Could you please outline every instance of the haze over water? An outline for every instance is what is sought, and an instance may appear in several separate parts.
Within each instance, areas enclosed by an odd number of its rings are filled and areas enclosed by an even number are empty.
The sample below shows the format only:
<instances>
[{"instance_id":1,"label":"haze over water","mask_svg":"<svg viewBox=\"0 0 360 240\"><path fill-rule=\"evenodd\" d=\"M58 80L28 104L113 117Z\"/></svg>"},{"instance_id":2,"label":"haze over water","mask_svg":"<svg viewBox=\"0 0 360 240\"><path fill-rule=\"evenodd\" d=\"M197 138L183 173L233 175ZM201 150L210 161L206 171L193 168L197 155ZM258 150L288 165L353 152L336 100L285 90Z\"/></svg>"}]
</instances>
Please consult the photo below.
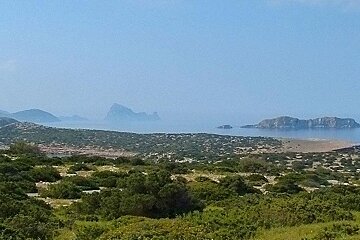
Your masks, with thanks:
<instances>
[{"instance_id":1,"label":"haze over water","mask_svg":"<svg viewBox=\"0 0 360 240\"><path fill-rule=\"evenodd\" d=\"M39 108L59 116L79 115L91 119L103 119L112 103L120 103L138 112L158 112L163 121L156 123L139 123L111 126L98 121L85 123L58 123L64 127L79 127L137 132L203 132L240 135L310 138L332 138L360 141L359 130L329 131L273 131L235 128L224 132L215 128L220 125L229 124L236 126L256 123L263 119L286 115L304 119L327 116L348 117L360 120L358 105L360 88L360 1L356 0L240 0L202 0L194 1L172 0L75 1L71 0L53 1L13 1L0 1L0 20L0 109L12 112L26 109Z\"/></svg>"}]
</instances>

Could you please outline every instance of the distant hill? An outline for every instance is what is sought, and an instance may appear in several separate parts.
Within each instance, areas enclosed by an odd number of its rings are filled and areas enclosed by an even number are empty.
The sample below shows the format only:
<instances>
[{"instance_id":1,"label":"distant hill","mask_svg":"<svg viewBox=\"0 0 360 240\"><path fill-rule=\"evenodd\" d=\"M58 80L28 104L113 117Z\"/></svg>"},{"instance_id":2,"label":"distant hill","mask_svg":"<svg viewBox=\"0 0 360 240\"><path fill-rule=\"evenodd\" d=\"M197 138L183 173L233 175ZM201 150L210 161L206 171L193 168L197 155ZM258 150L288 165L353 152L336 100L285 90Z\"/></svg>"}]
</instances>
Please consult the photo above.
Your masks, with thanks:
<instances>
[{"instance_id":1,"label":"distant hill","mask_svg":"<svg viewBox=\"0 0 360 240\"><path fill-rule=\"evenodd\" d=\"M52 114L39 109L29 109L31 110L27 110L21 111L11 114L11 118L12 117L20 121L32 122L37 123L42 123L57 122L61 120Z\"/></svg>"},{"instance_id":2,"label":"distant hill","mask_svg":"<svg viewBox=\"0 0 360 240\"><path fill-rule=\"evenodd\" d=\"M360 124L353 119L349 118L325 117L307 120L303 120L296 118L286 116L282 116L277 118L264 120L257 124L253 125L247 125L242 128L250 128L273 129L343 129L360 128Z\"/></svg>"},{"instance_id":3,"label":"distant hill","mask_svg":"<svg viewBox=\"0 0 360 240\"><path fill-rule=\"evenodd\" d=\"M115 122L124 122L135 121L156 121L161 119L155 111L153 114L148 114L144 112L140 112L138 113L129 108L119 104L113 104L105 119L106 121Z\"/></svg>"},{"instance_id":4,"label":"distant hill","mask_svg":"<svg viewBox=\"0 0 360 240\"><path fill-rule=\"evenodd\" d=\"M18 123L18 121L14 119L5 117L0 117L0 127L8 126L9 125L14 123Z\"/></svg>"}]
</instances>

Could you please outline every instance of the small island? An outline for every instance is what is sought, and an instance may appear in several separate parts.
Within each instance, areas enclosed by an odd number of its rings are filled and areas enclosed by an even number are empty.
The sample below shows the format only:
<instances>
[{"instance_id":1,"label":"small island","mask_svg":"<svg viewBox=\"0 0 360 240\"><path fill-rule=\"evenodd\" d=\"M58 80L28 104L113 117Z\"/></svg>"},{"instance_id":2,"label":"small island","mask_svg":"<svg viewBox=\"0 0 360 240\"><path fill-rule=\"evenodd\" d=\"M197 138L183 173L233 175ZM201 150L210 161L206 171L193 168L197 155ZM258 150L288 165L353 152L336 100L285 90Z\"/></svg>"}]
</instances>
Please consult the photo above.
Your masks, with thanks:
<instances>
[{"instance_id":1,"label":"small island","mask_svg":"<svg viewBox=\"0 0 360 240\"><path fill-rule=\"evenodd\" d=\"M233 128L231 125L225 124L227 125L223 125L216 127L219 129L228 129L226 130L231 129Z\"/></svg>"},{"instance_id":2,"label":"small island","mask_svg":"<svg viewBox=\"0 0 360 240\"><path fill-rule=\"evenodd\" d=\"M248 128L271 129L287 129L291 130L306 129L347 129L360 128L360 124L355 121L354 119L350 118L326 117L304 120L296 118L286 116L282 116L277 118L264 120L257 124L253 125L246 125L241 128Z\"/></svg>"}]
</instances>

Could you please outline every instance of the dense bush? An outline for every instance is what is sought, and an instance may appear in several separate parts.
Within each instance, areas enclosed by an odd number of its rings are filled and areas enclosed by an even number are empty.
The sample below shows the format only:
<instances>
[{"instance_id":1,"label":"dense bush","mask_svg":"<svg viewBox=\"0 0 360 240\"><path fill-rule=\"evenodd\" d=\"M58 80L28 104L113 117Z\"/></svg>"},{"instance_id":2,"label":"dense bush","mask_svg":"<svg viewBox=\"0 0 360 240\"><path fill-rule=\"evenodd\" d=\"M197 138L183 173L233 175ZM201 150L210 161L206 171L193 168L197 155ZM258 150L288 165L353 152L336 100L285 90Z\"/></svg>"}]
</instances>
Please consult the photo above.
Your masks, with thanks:
<instances>
[{"instance_id":1,"label":"dense bush","mask_svg":"<svg viewBox=\"0 0 360 240\"><path fill-rule=\"evenodd\" d=\"M280 168L275 165L271 164L264 160L260 159L258 159L247 158L239 161L238 164L237 169L241 172L253 173L268 174L277 175L281 170Z\"/></svg>"},{"instance_id":2,"label":"dense bush","mask_svg":"<svg viewBox=\"0 0 360 240\"><path fill-rule=\"evenodd\" d=\"M82 163L77 163L73 165L68 169L68 173L74 173L78 171L88 171L92 170L92 168L86 164Z\"/></svg>"},{"instance_id":3,"label":"dense bush","mask_svg":"<svg viewBox=\"0 0 360 240\"><path fill-rule=\"evenodd\" d=\"M61 179L60 173L54 168L52 167L34 167L30 172L31 177L37 182L41 181L46 182L55 182Z\"/></svg>"},{"instance_id":4,"label":"dense bush","mask_svg":"<svg viewBox=\"0 0 360 240\"><path fill-rule=\"evenodd\" d=\"M293 194L298 193L304 191L304 189L299 186L295 182L291 181L280 181L273 185L268 185L266 186L266 190L271 192L278 193L282 193Z\"/></svg>"},{"instance_id":5,"label":"dense bush","mask_svg":"<svg viewBox=\"0 0 360 240\"><path fill-rule=\"evenodd\" d=\"M118 227L114 230L112 230L104 234L100 238L100 240L109 240L122 239L126 240L135 239L156 239L160 240L177 239L202 239L207 240L214 239L209 236L207 236L209 232L207 230L204 226L193 224L191 222L180 219L162 219L158 220L142 218L132 218L126 217L125 219L121 219Z\"/></svg>"},{"instance_id":6,"label":"dense bush","mask_svg":"<svg viewBox=\"0 0 360 240\"><path fill-rule=\"evenodd\" d=\"M75 185L80 188L80 190L84 191L87 190L98 190L99 188L97 184L93 179L80 176L72 176L70 177L65 177L63 180L63 182L69 182Z\"/></svg>"},{"instance_id":7,"label":"dense bush","mask_svg":"<svg viewBox=\"0 0 360 240\"><path fill-rule=\"evenodd\" d=\"M112 188L117 186L117 182L124 178L128 176L128 174L124 172L104 171L97 171L93 173L90 179L95 182L96 182L98 186Z\"/></svg>"},{"instance_id":8,"label":"dense bush","mask_svg":"<svg viewBox=\"0 0 360 240\"><path fill-rule=\"evenodd\" d=\"M262 186L264 184L268 183L268 182L267 178L260 174L252 174L250 175L245 178L249 183L250 185L255 186Z\"/></svg>"},{"instance_id":9,"label":"dense bush","mask_svg":"<svg viewBox=\"0 0 360 240\"><path fill-rule=\"evenodd\" d=\"M359 235L359 226L350 221L354 220L353 211L360 211L360 188L352 186L338 186L322 188L311 193L304 192L301 186L310 186L314 187L326 185L328 179L345 179L344 175L323 169L312 172L301 171L297 172L287 172L276 178L277 183L268 187L268 194L262 194L251 186L268 182L263 174L271 173L274 169L269 162L259 157L252 159L241 159L237 161L230 159L214 164L198 163L152 163L147 160L145 165L132 163L135 158L120 158L116 160L82 156L50 160L42 154L13 154L10 158L0 154L0 239L52 239L58 230L64 230L76 235L76 239L251 239L259 229L265 229L337 221L344 221L336 224L330 223L317 234L315 239L333 239ZM75 166L72 170L92 169L96 161L111 161L124 166L116 166L124 172L96 171L89 177L74 176L61 178L59 174L51 163L70 163ZM40 192L43 197L72 199L81 197L81 201L67 208L52 209L42 201L29 198L25 192L36 192L35 181L56 181L61 180L56 184L50 184L47 189ZM192 177L177 175L181 173L189 173L188 169L195 169L204 173L222 171L223 178L219 177L214 181L206 177L198 177L193 181L186 181ZM254 174L244 177L230 172L238 172L246 169L251 170L258 166L260 174ZM84 190L97 189L105 187L100 193L80 194ZM279 159L274 155L270 159Z\"/></svg>"},{"instance_id":10,"label":"dense bush","mask_svg":"<svg viewBox=\"0 0 360 240\"><path fill-rule=\"evenodd\" d=\"M47 189L43 189L40 193L41 197L46 197L58 199L76 199L81 197L81 189L73 183L68 181L64 181L56 184L49 185Z\"/></svg>"},{"instance_id":11,"label":"dense bush","mask_svg":"<svg viewBox=\"0 0 360 240\"><path fill-rule=\"evenodd\" d=\"M57 222L54 215L51 212L51 208L42 201L41 201L28 198L21 189L10 183L1 183L0 188L0 239L52 239L53 233L57 226Z\"/></svg>"},{"instance_id":12,"label":"dense bush","mask_svg":"<svg viewBox=\"0 0 360 240\"><path fill-rule=\"evenodd\" d=\"M106 228L106 226L101 225L95 222L96 223L77 224L74 225L74 229L76 236L76 240L83 240L98 239L104 232L110 230Z\"/></svg>"},{"instance_id":13,"label":"dense bush","mask_svg":"<svg viewBox=\"0 0 360 240\"><path fill-rule=\"evenodd\" d=\"M312 239L315 240L331 240L340 239L338 238L344 239L349 236L351 236L360 235L360 226L356 224L344 223L339 223L329 226L331 227L326 227Z\"/></svg>"},{"instance_id":14,"label":"dense bush","mask_svg":"<svg viewBox=\"0 0 360 240\"><path fill-rule=\"evenodd\" d=\"M11 184L15 186L14 189L20 189L20 191L31 192L37 192L37 191L34 180L30 174L30 170L33 168L29 165L21 162L16 161L8 162L7 161L4 163L0 163L0 183L3 184Z\"/></svg>"},{"instance_id":15,"label":"dense bush","mask_svg":"<svg viewBox=\"0 0 360 240\"><path fill-rule=\"evenodd\" d=\"M218 201L223 200L230 197L230 196L234 196L238 195L232 190L221 186L217 183L209 181L204 181L206 182L195 182L189 183L190 190L193 196L197 198L206 202Z\"/></svg>"},{"instance_id":16,"label":"dense bush","mask_svg":"<svg viewBox=\"0 0 360 240\"><path fill-rule=\"evenodd\" d=\"M179 214L185 213L194 210L202 210L202 205L190 195L186 186L178 182L171 180L169 172L164 171L150 173L147 175L135 172L118 182L119 188L104 190L99 194L83 197L82 202L75 205L76 210L81 213L88 214L98 214L110 219L114 219L124 215L129 215L153 217L174 217Z\"/></svg>"},{"instance_id":17,"label":"dense bush","mask_svg":"<svg viewBox=\"0 0 360 240\"><path fill-rule=\"evenodd\" d=\"M11 145L10 146L9 152L12 154L40 154L40 149L35 145L30 144L24 141L19 141Z\"/></svg>"},{"instance_id":18,"label":"dense bush","mask_svg":"<svg viewBox=\"0 0 360 240\"><path fill-rule=\"evenodd\" d=\"M249 193L261 193L260 191L246 184L245 180L240 176L236 176L232 177L228 176L226 177L221 179L219 184L221 186L229 189L240 195L243 195Z\"/></svg>"},{"instance_id":19,"label":"dense bush","mask_svg":"<svg viewBox=\"0 0 360 240\"><path fill-rule=\"evenodd\" d=\"M215 203L209 208L202 213L196 212L189 214L183 218L192 223L202 226L207 226L208 231L213 233L214 239L247 239L254 235L258 228L269 228L307 224L340 220L352 220L353 217L350 211L343 210L330 200L326 201L316 198L312 198L306 194L299 194L290 196L280 195L282 196L272 195L267 196L261 195L247 195L241 198L231 198Z\"/></svg>"}]
</instances>

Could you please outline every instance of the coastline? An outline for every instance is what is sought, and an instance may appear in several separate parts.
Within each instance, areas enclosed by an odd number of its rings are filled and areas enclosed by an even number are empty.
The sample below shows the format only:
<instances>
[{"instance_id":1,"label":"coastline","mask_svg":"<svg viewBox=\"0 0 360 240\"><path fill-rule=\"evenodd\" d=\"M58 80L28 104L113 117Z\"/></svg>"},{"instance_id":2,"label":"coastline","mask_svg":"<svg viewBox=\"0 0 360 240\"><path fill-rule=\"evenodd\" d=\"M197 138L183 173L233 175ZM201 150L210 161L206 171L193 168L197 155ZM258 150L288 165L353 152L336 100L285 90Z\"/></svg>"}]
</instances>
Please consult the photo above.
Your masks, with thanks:
<instances>
[{"instance_id":1,"label":"coastline","mask_svg":"<svg viewBox=\"0 0 360 240\"><path fill-rule=\"evenodd\" d=\"M327 130L322 129L312 130L285 131L277 130L251 129L247 129L235 127L232 129L220 129L208 127L201 128L188 126L179 126L172 124L168 125L164 124L155 123L140 125L137 123L114 126L115 125L107 125L98 121L97 124L91 124L91 122L87 122L87 124L77 123L73 125L63 121L62 124L47 124L47 126L58 128L73 129L83 129L131 133L142 134L164 133L173 134L200 133L235 136L254 137L269 137L282 141L284 146L277 151L288 152L301 152L305 153L310 152L324 152L333 151L339 149L352 147L360 144L360 129L353 129L335 130L331 129Z\"/></svg>"}]
</instances>

